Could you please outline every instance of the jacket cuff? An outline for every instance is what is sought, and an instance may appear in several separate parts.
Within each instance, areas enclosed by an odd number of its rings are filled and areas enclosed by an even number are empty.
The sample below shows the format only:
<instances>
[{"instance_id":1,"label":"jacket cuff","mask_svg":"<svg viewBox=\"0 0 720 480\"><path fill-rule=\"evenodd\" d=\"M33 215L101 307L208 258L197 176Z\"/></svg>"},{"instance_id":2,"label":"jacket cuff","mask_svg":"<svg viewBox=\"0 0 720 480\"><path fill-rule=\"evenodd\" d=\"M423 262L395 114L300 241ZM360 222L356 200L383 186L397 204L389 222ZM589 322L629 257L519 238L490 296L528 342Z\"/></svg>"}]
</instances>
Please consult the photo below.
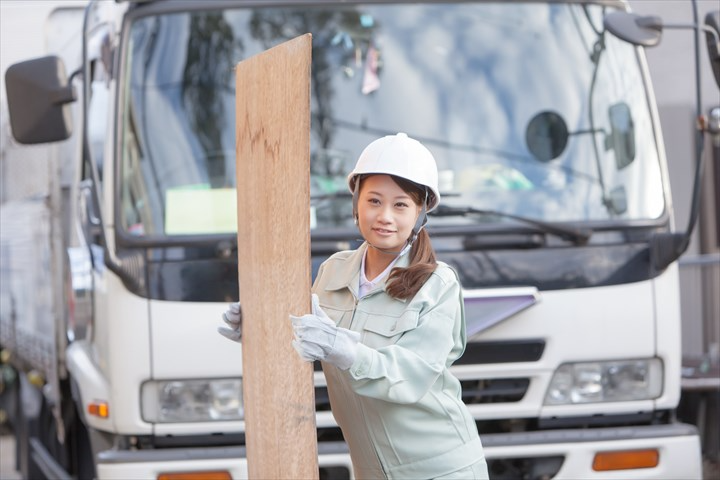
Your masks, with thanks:
<instances>
[{"instance_id":1,"label":"jacket cuff","mask_svg":"<svg viewBox=\"0 0 720 480\"><path fill-rule=\"evenodd\" d=\"M371 370L374 357L374 350L361 343L357 343L357 353L354 361L349 370L350 375L356 380L359 380L367 378Z\"/></svg>"}]
</instances>

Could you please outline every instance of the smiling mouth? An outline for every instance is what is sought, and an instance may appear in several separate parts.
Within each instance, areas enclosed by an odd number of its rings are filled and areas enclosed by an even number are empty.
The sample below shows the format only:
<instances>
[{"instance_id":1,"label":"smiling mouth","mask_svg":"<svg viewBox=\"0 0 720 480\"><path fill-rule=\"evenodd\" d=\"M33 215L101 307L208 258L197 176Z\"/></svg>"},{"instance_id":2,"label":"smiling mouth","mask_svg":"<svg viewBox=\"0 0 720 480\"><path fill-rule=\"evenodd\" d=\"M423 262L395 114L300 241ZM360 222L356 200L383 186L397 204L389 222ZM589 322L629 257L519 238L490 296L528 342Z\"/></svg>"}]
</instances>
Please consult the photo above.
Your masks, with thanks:
<instances>
[{"instance_id":1,"label":"smiling mouth","mask_svg":"<svg viewBox=\"0 0 720 480\"><path fill-rule=\"evenodd\" d=\"M379 228L374 228L373 230L378 233L383 234L390 234L395 233L395 230L391 230Z\"/></svg>"}]
</instances>

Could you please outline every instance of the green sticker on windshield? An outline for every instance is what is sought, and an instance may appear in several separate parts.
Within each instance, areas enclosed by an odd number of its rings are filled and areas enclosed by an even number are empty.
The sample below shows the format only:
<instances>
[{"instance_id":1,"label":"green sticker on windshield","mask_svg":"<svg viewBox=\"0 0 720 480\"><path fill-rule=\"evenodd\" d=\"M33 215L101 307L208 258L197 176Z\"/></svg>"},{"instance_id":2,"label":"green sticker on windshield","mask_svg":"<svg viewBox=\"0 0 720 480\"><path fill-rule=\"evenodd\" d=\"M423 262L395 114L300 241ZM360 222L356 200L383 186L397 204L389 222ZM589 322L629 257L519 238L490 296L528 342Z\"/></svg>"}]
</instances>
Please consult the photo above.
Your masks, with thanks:
<instances>
[{"instance_id":1,"label":"green sticker on windshield","mask_svg":"<svg viewBox=\"0 0 720 480\"><path fill-rule=\"evenodd\" d=\"M165 234L172 235L207 234L232 233L237 231L236 189L232 188L215 189L183 188L169 189L166 193L166 205Z\"/></svg>"}]
</instances>

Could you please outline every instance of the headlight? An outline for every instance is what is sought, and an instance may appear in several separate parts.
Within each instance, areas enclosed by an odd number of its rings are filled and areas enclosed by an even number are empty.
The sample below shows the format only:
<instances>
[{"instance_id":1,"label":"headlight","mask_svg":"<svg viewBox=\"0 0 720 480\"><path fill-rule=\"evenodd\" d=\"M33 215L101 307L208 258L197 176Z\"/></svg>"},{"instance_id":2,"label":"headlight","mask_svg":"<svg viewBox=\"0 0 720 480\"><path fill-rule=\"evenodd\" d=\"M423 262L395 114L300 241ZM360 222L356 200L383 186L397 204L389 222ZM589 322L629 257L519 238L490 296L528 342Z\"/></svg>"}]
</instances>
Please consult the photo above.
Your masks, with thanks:
<instances>
[{"instance_id":1,"label":"headlight","mask_svg":"<svg viewBox=\"0 0 720 480\"><path fill-rule=\"evenodd\" d=\"M141 390L142 416L146 422L156 423L239 420L243 419L242 390L242 379L215 379L213 380L186 380L152 381L144 383Z\"/></svg>"},{"instance_id":2,"label":"headlight","mask_svg":"<svg viewBox=\"0 0 720 480\"><path fill-rule=\"evenodd\" d=\"M659 397L662 391L663 368L662 363L659 359L641 359L600 362L566 363L562 365L555 371L545 396L544 405L557 405L602 402L610 402L653 399Z\"/></svg>"}]
</instances>

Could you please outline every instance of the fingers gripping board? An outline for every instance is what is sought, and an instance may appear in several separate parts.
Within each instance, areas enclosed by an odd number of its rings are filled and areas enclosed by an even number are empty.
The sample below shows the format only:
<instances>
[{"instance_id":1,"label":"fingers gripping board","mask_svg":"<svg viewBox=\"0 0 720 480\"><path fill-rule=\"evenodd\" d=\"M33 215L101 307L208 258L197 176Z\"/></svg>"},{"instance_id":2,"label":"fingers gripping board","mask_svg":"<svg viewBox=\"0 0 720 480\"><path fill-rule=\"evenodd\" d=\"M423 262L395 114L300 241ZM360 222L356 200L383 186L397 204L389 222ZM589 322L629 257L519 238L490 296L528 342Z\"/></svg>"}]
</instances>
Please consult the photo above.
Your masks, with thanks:
<instances>
[{"instance_id":1,"label":"fingers gripping board","mask_svg":"<svg viewBox=\"0 0 720 480\"><path fill-rule=\"evenodd\" d=\"M243 391L249 476L258 479L309 479L318 477L316 432L312 365L298 358L291 345L292 329L288 315L306 313L310 311L310 102L311 34L305 34L238 63L236 70L236 147L238 238L238 267L241 303L243 311Z\"/></svg>"}]
</instances>

